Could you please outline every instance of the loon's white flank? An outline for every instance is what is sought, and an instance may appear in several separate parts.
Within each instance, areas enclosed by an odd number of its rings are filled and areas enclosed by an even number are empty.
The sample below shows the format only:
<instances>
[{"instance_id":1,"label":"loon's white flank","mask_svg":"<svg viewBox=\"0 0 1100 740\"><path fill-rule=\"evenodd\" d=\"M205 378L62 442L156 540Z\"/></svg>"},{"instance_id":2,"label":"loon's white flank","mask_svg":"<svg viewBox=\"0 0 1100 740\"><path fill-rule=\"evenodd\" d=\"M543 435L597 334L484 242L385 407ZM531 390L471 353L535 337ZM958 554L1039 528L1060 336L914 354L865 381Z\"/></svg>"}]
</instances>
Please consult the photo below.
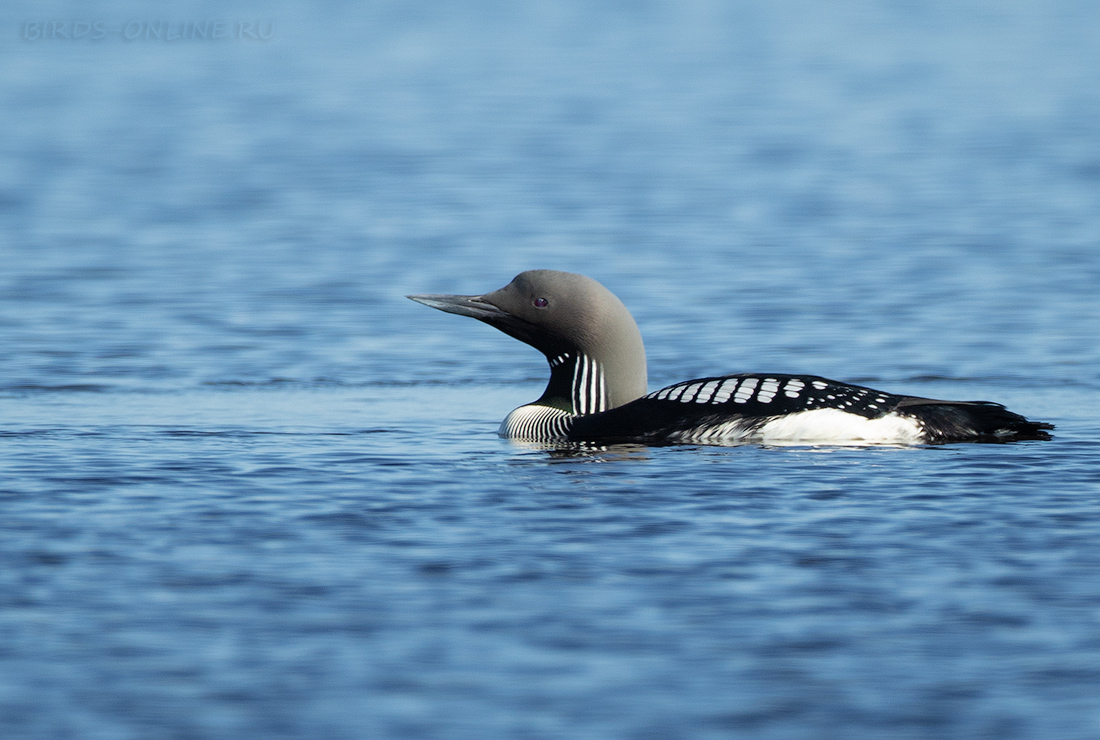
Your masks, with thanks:
<instances>
[{"instance_id":1,"label":"loon's white flank","mask_svg":"<svg viewBox=\"0 0 1100 740\"><path fill-rule=\"evenodd\" d=\"M752 419L740 418L695 430L678 433L675 440L682 443L709 444L753 443L764 444L819 444L842 445L894 444L907 445L922 444L927 441L923 427L917 419L892 413L873 419L833 408L825 408L799 412L773 418L761 425Z\"/></svg>"}]
</instances>

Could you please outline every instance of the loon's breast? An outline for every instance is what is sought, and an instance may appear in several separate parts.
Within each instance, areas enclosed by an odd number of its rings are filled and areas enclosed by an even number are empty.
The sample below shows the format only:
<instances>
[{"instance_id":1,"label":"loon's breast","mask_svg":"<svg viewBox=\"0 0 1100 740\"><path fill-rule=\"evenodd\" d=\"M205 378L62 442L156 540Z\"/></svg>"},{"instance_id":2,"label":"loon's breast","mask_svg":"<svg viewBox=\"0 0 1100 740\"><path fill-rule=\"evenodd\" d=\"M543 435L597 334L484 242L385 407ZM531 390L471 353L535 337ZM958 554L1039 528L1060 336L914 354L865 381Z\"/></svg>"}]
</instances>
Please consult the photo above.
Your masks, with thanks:
<instances>
[{"instance_id":1,"label":"loon's breast","mask_svg":"<svg viewBox=\"0 0 1100 740\"><path fill-rule=\"evenodd\" d=\"M569 440L568 431L578 416L557 408L536 403L519 407L510 412L500 425L498 433L501 437L539 442L562 441Z\"/></svg>"}]
</instances>

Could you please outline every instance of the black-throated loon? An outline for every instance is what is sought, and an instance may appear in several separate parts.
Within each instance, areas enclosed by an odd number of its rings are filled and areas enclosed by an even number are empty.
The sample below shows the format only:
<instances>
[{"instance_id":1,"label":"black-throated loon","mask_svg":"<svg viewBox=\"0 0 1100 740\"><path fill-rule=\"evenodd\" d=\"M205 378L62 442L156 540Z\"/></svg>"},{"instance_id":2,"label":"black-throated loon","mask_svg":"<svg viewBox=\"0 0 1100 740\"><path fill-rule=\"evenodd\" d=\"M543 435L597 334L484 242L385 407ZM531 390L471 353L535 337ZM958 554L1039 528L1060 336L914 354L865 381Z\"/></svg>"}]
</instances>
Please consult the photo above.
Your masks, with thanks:
<instances>
[{"instance_id":1,"label":"black-throated loon","mask_svg":"<svg viewBox=\"0 0 1100 740\"><path fill-rule=\"evenodd\" d=\"M509 412L498 431L503 437L549 443L570 442L673 444L920 444L963 441L984 442L1049 439L1050 424L1031 421L998 404L980 401L956 402L897 395L814 376L782 374L739 374L685 381L648 394L644 345L634 319L618 298L598 282L583 275L547 270L521 272L505 288L479 296L451 295L412 295L407 298L440 310L480 320L538 349L550 361L550 381L540 399Z\"/></svg>"}]
</instances>

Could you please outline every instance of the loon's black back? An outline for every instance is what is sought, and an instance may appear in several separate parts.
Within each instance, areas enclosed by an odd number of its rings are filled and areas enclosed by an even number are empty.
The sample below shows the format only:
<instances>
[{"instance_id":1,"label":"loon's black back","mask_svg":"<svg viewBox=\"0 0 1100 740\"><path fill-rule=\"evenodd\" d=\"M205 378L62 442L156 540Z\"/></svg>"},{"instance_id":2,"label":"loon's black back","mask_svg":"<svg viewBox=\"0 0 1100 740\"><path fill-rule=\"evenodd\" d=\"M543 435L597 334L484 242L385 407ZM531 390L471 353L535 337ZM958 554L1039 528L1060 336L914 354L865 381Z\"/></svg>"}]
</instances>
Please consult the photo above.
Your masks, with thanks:
<instances>
[{"instance_id":1,"label":"loon's black back","mask_svg":"<svg viewBox=\"0 0 1100 740\"><path fill-rule=\"evenodd\" d=\"M675 443L706 437L706 431L729 425L729 434L749 439L771 421L796 414L831 409L873 420L893 415L913 420L921 426L926 443L941 443L958 441L995 442L1050 439L1051 424L1031 421L1006 409L1003 405L984 401L948 401L890 394L862 386L838 382L818 376L783 374L737 374L680 382L612 410L576 418L567 435L573 441Z\"/></svg>"}]
</instances>

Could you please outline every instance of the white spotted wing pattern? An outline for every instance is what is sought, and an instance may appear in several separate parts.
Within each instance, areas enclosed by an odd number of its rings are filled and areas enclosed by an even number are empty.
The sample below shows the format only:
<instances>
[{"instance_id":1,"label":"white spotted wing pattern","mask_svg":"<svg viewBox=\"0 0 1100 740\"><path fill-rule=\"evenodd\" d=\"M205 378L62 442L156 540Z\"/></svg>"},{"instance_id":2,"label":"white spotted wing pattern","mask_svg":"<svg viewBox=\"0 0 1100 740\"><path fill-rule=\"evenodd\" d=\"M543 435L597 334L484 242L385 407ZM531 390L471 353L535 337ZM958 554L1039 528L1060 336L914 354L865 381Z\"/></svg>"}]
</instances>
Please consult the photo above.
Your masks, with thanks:
<instances>
[{"instance_id":1,"label":"white spotted wing pattern","mask_svg":"<svg viewBox=\"0 0 1100 740\"><path fill-rule=\"evenodd\" d=\"M647 395L647 399L717 406L727 406L725 410L751 415L776 415L823 408L831 408L871 418L882 415L892 407L890 395L867 388L835 382L813 376L776 375L735 375L689 381L673 385Z\"/></svg>"}]
</instances>

